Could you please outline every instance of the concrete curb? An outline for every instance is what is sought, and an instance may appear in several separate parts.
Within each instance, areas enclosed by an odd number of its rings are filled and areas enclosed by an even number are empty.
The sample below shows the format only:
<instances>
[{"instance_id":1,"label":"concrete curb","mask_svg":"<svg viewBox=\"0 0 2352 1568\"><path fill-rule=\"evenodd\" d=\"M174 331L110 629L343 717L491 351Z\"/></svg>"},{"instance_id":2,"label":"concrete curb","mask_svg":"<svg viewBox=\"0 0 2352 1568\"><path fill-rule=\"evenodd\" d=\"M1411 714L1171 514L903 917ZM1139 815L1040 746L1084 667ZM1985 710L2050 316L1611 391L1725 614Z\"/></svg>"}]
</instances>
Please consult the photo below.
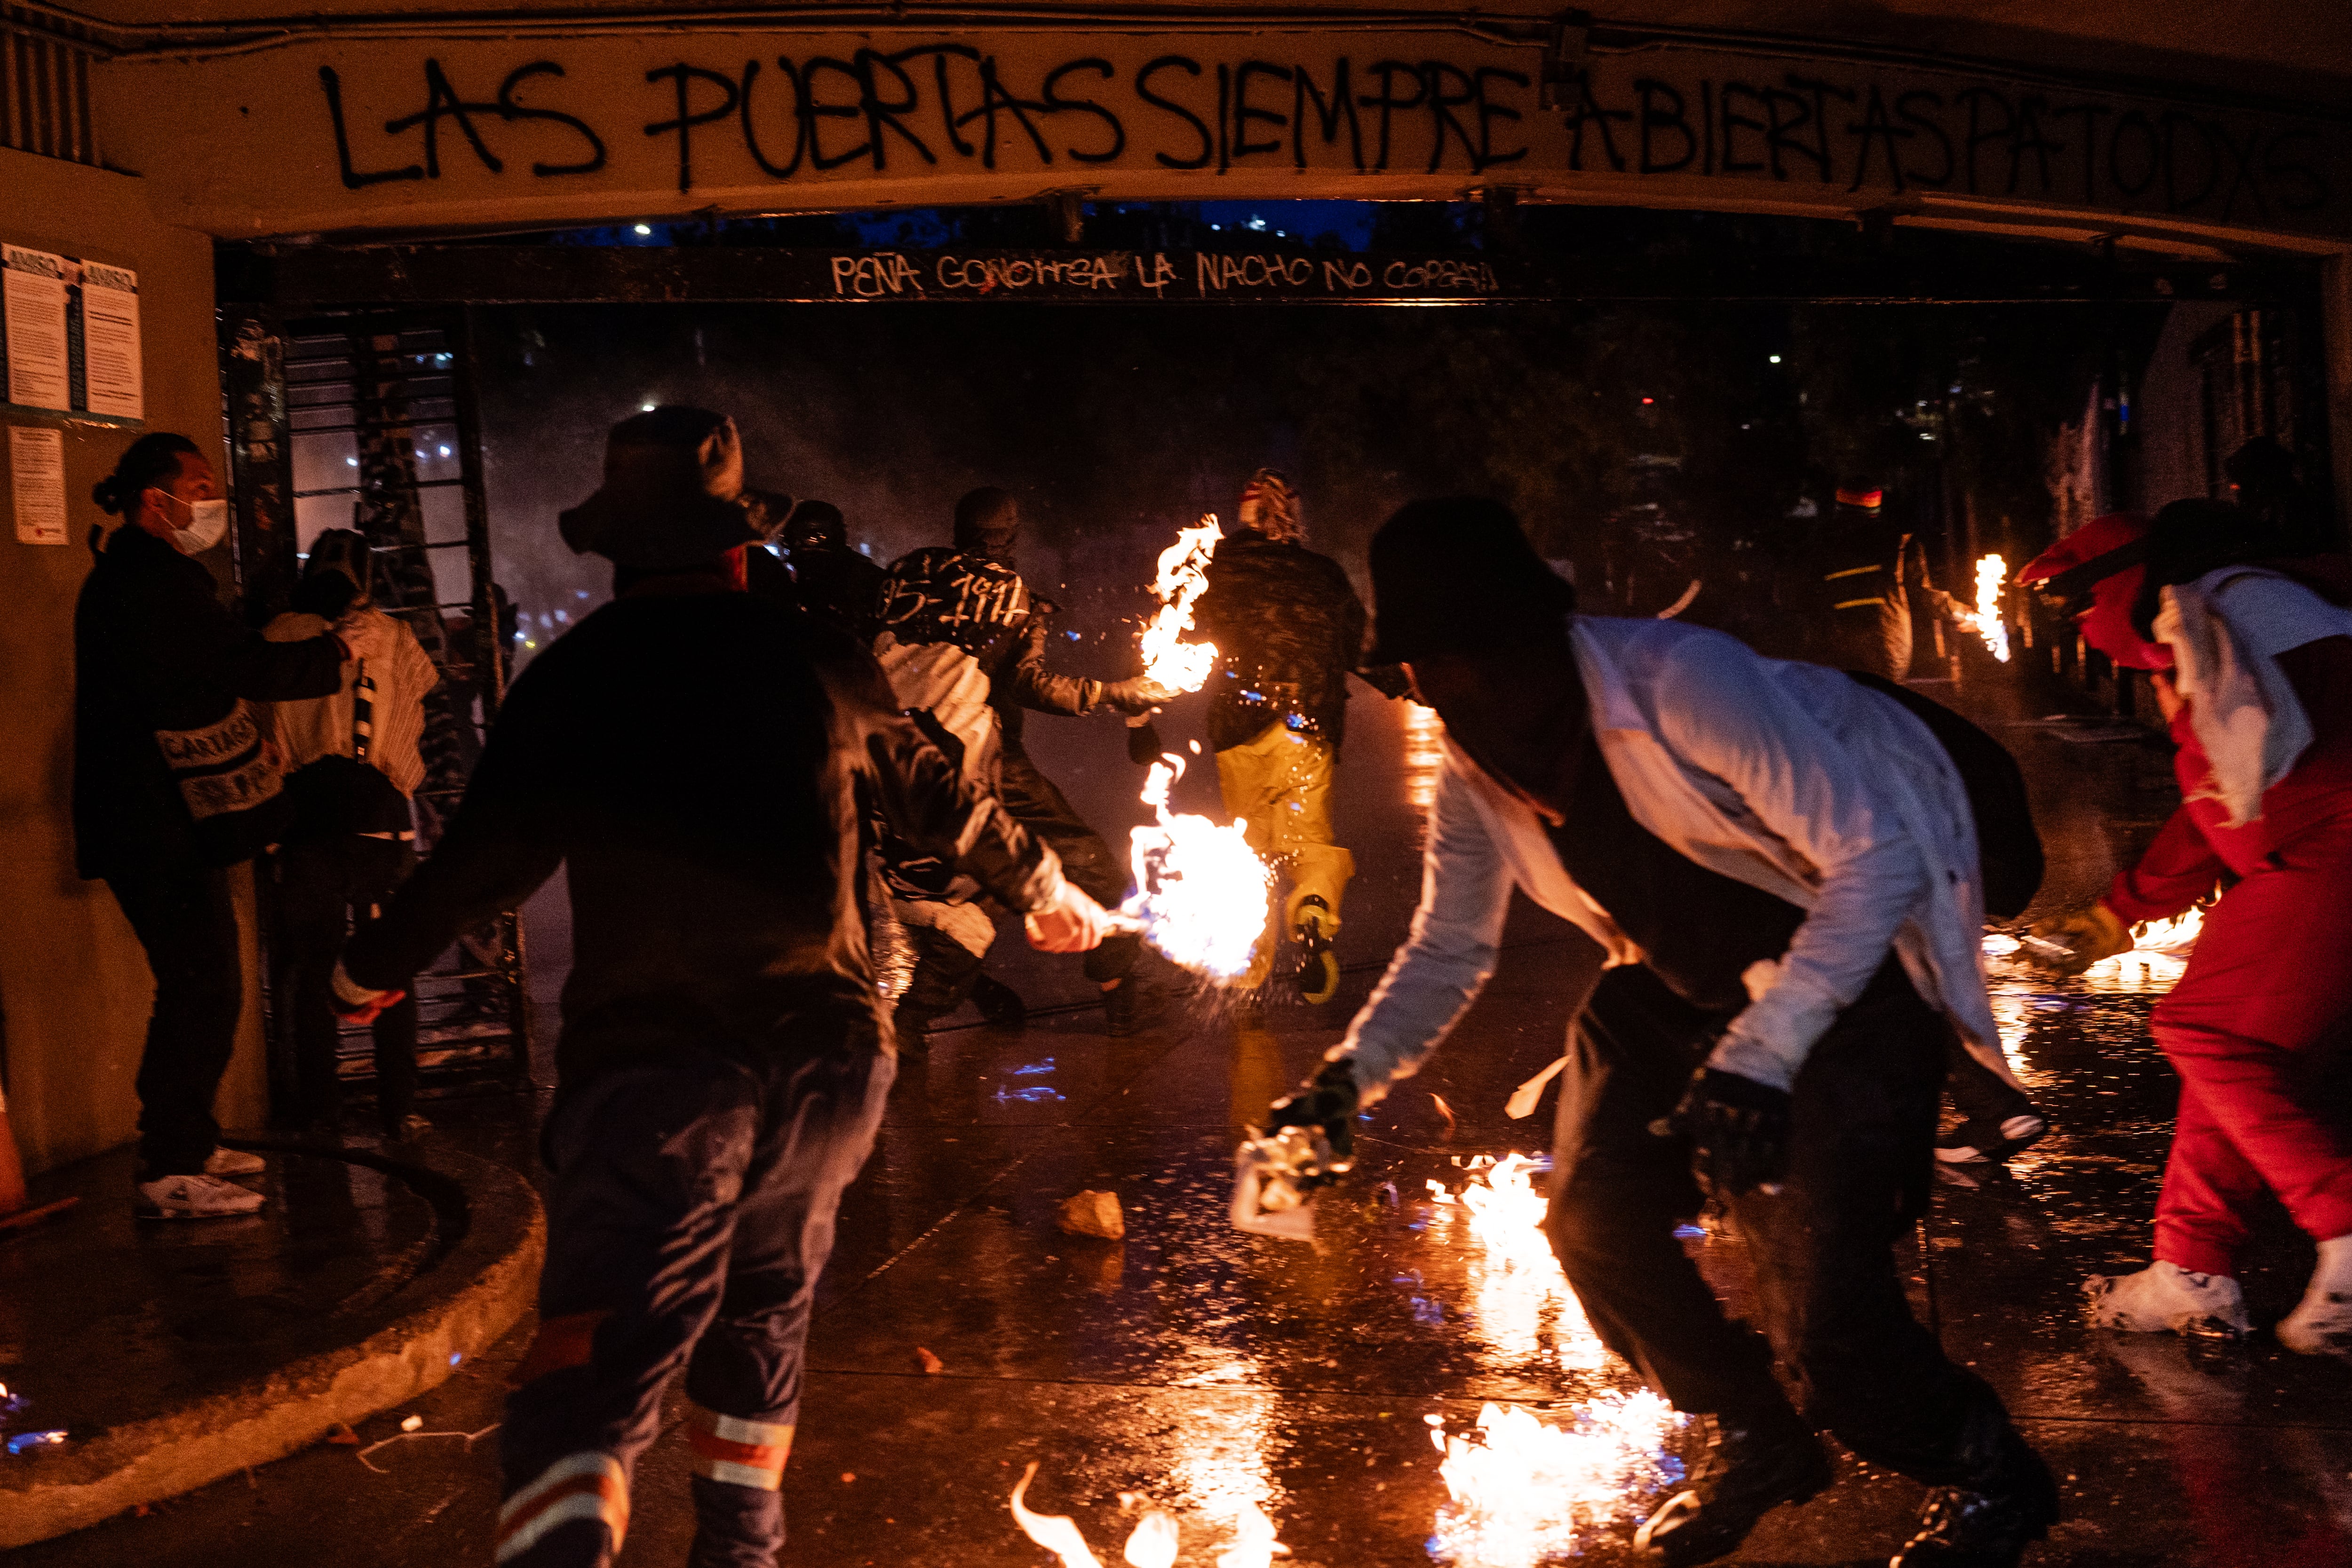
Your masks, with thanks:
<instances>
[{"instance_id":1,"label":"concrete curb","mask_svg":"<svg viewBox=\"0 0 2352 1568\"><path fill-rule=\"evenodd\" d=\"M351 1344L298 1358L267 1375L155 1416L85 1436L0 1471L0 1550L26 1545L96 1523L137 1505L172 1497L312 1446L336 1422L352 1424L442 1384L457 1370L451 1358L470 1359L504 1334L532 1304L544 1244L544 1221L537 1196L524 1177L505 1167L450 1151L422 1152L402 1158L264 1139L237 1139L238 1146L343 1158L388 1171L431 1203L447 1244L440 1258L398 1290L374 1314L382 1325Z\"/></svg>"}]
</instances>

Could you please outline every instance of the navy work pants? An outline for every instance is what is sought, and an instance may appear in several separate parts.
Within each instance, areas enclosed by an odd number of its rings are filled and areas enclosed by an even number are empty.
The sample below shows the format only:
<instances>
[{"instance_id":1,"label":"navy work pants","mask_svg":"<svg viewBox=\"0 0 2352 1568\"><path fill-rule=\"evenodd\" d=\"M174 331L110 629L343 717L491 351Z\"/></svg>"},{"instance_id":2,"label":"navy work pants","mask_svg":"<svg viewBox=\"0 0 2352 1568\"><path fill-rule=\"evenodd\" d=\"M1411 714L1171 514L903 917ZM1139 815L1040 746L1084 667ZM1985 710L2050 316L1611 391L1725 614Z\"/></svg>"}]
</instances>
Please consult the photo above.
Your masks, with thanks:
<instances>
[{"instance_id":1,"label":"navy work pants","mask_svg":"<svg viewBox=\"0 0 2352 1568\"><path fill-rule=\"evenodd\" d=\"M539 1335L519 1370L500 1436L505 1493L496 1560L520 1568L602 1568L612 1562L627 1531L629 1479L636 1458L657 1432L665 1385L683 1364L698 1523L692 1568L770 1568L784 1537L779 1483L801 1400L803 1355L815 1284L832 1247L838 1200L869 1153L894 1070L894 1057L871 1041L752 1057L670 1046L647 1060L605 1068L562 1090L546 1134L551 1174Z\"/></svg>"}]
</instances>

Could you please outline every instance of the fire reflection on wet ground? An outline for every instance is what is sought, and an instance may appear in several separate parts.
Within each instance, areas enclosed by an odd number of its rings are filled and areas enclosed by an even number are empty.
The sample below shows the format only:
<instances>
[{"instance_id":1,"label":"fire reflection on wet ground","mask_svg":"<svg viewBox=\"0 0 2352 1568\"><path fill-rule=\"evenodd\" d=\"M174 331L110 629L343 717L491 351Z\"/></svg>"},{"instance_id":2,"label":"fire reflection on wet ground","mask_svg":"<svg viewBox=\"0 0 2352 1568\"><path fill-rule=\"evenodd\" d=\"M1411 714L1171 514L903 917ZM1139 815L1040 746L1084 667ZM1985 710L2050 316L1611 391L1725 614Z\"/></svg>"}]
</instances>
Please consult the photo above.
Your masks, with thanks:
<instances>
[{"instance_id":1,"label":"fire reflection on wet ground","mask_svg":"<svg viewBox=\"0 0 2352 1568\"><path fill-rule=\"evenodd\" d=\"M1669 1449L1685 1419L1619 1366L1608 1378L1608 1356L1567 1284L1541 1228L1548 1164L1514 1152L1498 1161L1481 1155L1464 1163L1471 1179L1457 1191L1434 1179L1427 1183L1436 1212L1427 1235L1466 1258L1468 1326L1508 1364L1543 1363L1621 1385L1594 1392L1548 1420L1523 1407L1486 1404L1469 1431L1448 1432L1441 1416L1428 1416L1450 1500L1438 1511L1429 1547L1432 1556L1462 1568L1527 1568L1570 1554L1592 1528L1644 1515L1665 1487L1680 1479L1684 1467Z\"/></svg>"}]
</instances>

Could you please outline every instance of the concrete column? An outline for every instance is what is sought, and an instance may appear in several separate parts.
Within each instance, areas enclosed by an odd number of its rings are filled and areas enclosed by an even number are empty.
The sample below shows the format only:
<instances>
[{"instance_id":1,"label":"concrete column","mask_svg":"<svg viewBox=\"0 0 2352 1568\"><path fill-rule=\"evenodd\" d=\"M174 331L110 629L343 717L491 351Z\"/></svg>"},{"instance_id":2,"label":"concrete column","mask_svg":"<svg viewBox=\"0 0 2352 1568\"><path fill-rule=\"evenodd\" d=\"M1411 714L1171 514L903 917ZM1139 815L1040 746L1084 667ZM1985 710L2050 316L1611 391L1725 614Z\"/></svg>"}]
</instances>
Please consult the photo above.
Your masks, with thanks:
<instances>
[{"instance_id":1,"label":"concrete column","mask_svg":"<svg viewBox=\"0 0 2352 1568\"><path fill-rule=\"evenodd\" d=\"M2341 253L2327 257L2322 264L2321 285L2330 460L2334 507L2339 535L2352 533L2352 254Z\"/></svg>"}]
</instances>

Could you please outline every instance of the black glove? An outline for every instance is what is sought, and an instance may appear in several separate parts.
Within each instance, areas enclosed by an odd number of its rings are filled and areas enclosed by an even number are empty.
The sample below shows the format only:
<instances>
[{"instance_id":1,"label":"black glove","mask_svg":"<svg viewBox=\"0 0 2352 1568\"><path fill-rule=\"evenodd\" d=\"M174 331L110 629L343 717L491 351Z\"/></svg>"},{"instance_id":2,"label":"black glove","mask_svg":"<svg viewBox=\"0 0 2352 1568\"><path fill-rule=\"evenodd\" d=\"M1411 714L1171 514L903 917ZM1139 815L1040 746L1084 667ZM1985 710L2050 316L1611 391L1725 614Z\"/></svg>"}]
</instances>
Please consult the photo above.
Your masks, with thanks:
<instances>
[{"instance_id":1,"label":"black glove","mask_svg":"<svg viewBox=\"0 0 2352 1568\"><path fill-rule=\"evenodd\" d=\"M1313 1079L1295 1093L1271 1106L1266 1130L1270 1134L1286 1127L1321 1128L1335 1157L1344 1160L1352 1157L1352 1125L1360 1100L1349 1061L1328 1061Z\"/></svg>"},{"instance_id":2,"label":"black glove","mask_svg":"<svg viewBox=\"0 0 2352 1568\"><path fill-rule=\"evenodd\" d=\"M1127 730L1127 752L1129 762L1139 766L1148 766L1160 761L1164 750L1161 740L1153 724L1147 721L1143 723L1131 725Z\"/></svg>"},{"instance_id":3,"label":"black glove","mask_svg":"<svg viewBox=\"0 0 2352 1568\"><path fill-rule=\"evenodd\" d=\"M1701 1067L1673 1112L1656 1128L1668 1135L1679 1135L1691 1140L1693 1170L1703 1188L1712 1194L1731 1198L1759 1188L1776 1193L1787 1166L1791 1121L1791 1095L1738 1074Z\"/></svg>"},{"instance_id":4,"label":"black glove","mask_svg":"<svg viewBox=\"0 0 2352 1568\"><path fill-rule=\"evenodd\" d=\"M1102 701L1131 716L1147 713L1171 700L1178 693L1148 677L1139 676L1115 682L1105 683L1102 689Z\"/></svg>"}]
</instances>

